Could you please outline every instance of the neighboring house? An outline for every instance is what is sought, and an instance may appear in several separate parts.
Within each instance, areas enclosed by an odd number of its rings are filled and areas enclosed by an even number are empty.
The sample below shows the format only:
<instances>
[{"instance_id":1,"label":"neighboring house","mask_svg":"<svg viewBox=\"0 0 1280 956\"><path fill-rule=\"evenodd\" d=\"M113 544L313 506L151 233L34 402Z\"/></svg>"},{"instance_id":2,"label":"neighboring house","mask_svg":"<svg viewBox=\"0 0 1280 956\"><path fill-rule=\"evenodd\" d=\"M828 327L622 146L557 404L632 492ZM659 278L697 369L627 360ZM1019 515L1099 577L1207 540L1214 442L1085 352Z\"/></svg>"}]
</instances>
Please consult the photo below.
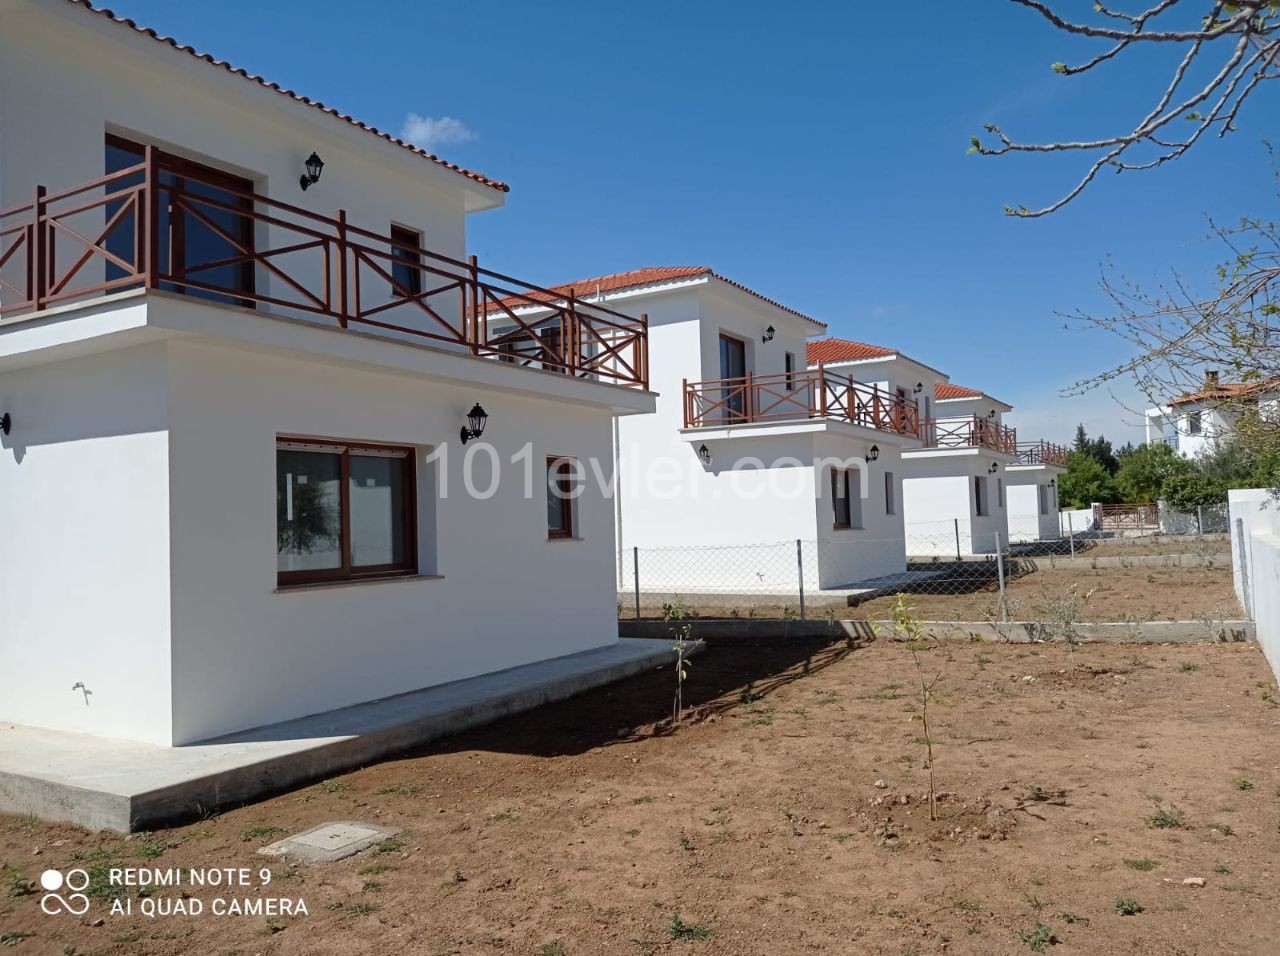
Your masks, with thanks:
<instances>
[{"instance_id":1,"label":"neighboring house","mask_svg":"<svg viewBox=\"0 0 1280 956\"><path fill-rule=\"evenodd\" d=\"M619 588L632 588L632 548L641 548L640 590L795 589L798 575L795 541L813 543L807 587L833 588L904 571L901 450L918 445L918 410L914 396L900 396L840 372L806 368L806 340L826 326L701 266L638 269L554 287L632 315L648 314L651 386L659 395L656 414L618 420Z\"/></svg>"},{"instance_id":2,"label":"neighboring house","mask_svg":"<svg viewBox=\"0 0 1280 956\"><path fill-rule=\"evenodd\" d=\"M1058 481L1067 471L1065 446L1042 441L1017 443L1017 461L1007 466L1005 491L1007 510L1008 540L1014 542L1032 542L1056 540L1061 537L1058 494Z\"/></svg>"},{"instance_id":3,"label":"neighboring house","mask_svg":"<svg viewBox=\"0 0 1280 956\"><path fill-rule=\"evenodd\" d=\"M979 391L950 384L946 374L893 348L834 338L809 343L809 361L812 368L823 367L873 383L892 394L918 402L921 412L920 443L902 451L903 504L907 552L913 555L970 555L994 552L1000 540L1007 541L1006 506L1007 467L1017 461L1015 431L1003 425L1002 416L1012 407Z\"/></svg>"},{"instance_id":4,"label":"neighboring house","mask_svg":"<svg viewBox=\"0 0 1280 956\"><path fill-rule=\"evenodd\" d=\"M503 205L506 186L409 146L323 106L72 0L0 0L0 358L0 602L0 720L174 746L616 642L614 506L594 479L572 500L548 492L575 483L570 460L611 462L614 416L651 411L643 320L579 302L542 310L534 323L494 304L536 290L466 260L466 215ZM463 454L460 429L484 432Z\"/></svg>"},{"instance_id":5,"label":"neighboring house","mask_svg":"<svg viewBox=\"0 0 1280 956\"><path fill-rule=\"evenodd\" d=\"M1149 408L1146 412L1146 439L1149 444L1165 443L1184 457L1195 458L1212 451L1234 435L1237 422L1245 411L1274 409L1280 398L1280 383L1275 380L1248 382L1221 382L1218 371L1206 370L1202 387L1196 391L1184 393L1165 405Z\"/></svg>"}]
</instances>

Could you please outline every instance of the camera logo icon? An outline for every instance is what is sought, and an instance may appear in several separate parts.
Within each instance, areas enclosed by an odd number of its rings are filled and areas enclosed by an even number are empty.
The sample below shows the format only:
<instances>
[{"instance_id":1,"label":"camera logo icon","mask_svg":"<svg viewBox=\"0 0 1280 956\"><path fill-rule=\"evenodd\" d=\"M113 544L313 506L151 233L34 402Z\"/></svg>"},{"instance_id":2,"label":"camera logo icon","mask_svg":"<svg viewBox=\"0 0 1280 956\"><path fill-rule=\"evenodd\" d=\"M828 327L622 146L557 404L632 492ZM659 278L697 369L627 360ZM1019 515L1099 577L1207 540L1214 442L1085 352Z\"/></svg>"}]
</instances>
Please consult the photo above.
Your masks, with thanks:
<instances>
[{"instance_id":1,"label":"camera logo icon","mask_svg":"<svg viewBox=\"0 0 1280 956\"><path fill-rule=\"evenodd\" d=\"M48 869L41 874L40 885L46 892L40 902L40 908L47 915L57 915L63 912L77 917L88 911L90 900L82 891L88 887L90 880L89 874L84 869L71 869L64 874L58 870Z\"/></svg>"}]
</instances>

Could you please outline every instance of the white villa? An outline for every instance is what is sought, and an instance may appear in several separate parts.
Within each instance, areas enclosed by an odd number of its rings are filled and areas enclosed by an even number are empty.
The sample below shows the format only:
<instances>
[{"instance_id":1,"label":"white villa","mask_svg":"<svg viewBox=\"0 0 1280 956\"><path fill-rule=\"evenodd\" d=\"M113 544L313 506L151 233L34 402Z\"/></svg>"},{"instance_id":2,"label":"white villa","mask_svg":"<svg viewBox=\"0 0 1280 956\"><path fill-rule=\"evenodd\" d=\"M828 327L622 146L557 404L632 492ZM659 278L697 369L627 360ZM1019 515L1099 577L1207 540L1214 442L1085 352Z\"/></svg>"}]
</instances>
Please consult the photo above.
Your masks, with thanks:
<instances>
[{"instance_id":1,"label":"white villa","mask_svg":"<svg viewBox=\"0 0 1280 956\"><path fill-rule=\"evenodd\" d=\"M571 462L611 462L615 416L651 412L644 317L558 296L487 270L467 257L466 216L502 206L507 188L304 98L74 0L0 0L0 309L0 669L0 721L172 746L615 643L615 509L594 480L573 500L546 491L575 482ZM813 324L708 275L690 299L733 315L761 368L782 373L784 347L800 355ZM851 452L879 438L887 460L896 458L895 432L818 422L787 436L795 444L845 443ZM680 415L679 376L715 377L715 333L706 331L704 365L663 371L664 415ZM661 341L698 353L697 317L683 324L664 311ZM715 457L733 457L733 428L703 424ZM778 325L777 345L760 343L760 327ZM535 320L502 303L538 305ZM702 441L673 436L689 457Z\"/></svg>"},{"instance_id":2,"label":"white villa","mask_svg":"<svg viewBox=\"0 0 1280 956\"><path fill-rule=\"evenodd\" d=\"M1015 430L1004 425L1003 416L1013 408L983 392L950 383L946 374L893 348L832 337L809 343L809 367L851 375L905 400L909 395L920 407L920 443L902 451L903 504L907 554L925 556L962 556L992 553L1009 540L1011 508L1017 508L1020 540L1041 540L1057 536L1056 474L1065 472L1065 449L1039 442L1019 446ZM1035 502L1036 527L1022 532L1028 489ZM1042 494L1048 513L1041 517L1038 510Z\"/></svg>"},{"instance_id":3,"label":"white villa","mask_svg":"<svg viewBox=\"0 0 1280 956\"><path fill-rule=\"evenodd\" d=\"M641 548L641 589L680 589L684 594L719 588L796 589L798 576L796 540L811 547L808 588L834 588L904 571L901 453L919 444L917 401L845 375L806 368L807 338L825 331L825 325L701 266L639 269L553 287L559 296L573 294L632 316L648 315L652 388L659 393L656 414L624 418L617 422L619 589L632 587L632 552Z\"/></svg>"},{"instance_id":4,"label":"white villa","mask_svg":"<svg viewBox=\"0 0 1280 956\"><path fill-rule=\"evenodd\" d=\"M1218 371L1206 369L1202 388L1181 395L1160 406L1150 408L1145 412L1147 444L1165 443L1184 457L1195 458L1210 451L1233 436L1243 403L1274 408L1280 400L1280 384L1275 381L1222 382Z\"/></svg>"},{"instance_id":5,"label":"white villa","mask_svg":"<svg viewBox=\"0 0 1280 956\"><path fill-rule=\"evenodd\" d=\"M1009 542L1027 543L1057 540L1062 536L1058 490L1058 481L1067 471L1065 446L1043 441L1017 443L1017 461L1007 466L1005 491Z\"/></svg>"}]
</instances>

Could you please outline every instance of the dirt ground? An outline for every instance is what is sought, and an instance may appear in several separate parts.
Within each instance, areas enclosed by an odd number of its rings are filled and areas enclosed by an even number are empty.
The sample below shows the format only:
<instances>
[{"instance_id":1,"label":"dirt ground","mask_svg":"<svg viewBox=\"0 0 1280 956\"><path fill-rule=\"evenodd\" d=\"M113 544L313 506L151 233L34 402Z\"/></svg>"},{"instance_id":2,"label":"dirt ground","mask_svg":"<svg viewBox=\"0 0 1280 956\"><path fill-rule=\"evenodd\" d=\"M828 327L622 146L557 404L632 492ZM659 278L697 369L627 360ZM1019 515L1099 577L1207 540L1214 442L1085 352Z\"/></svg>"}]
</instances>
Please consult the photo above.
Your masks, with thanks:
<instances>
[{"instance_id":1,"label":"dirt ground","mask_svg":"<svg viewBox=\"0 0 1280 956\"><path fill-rule=\"evenodd\" d=\"M1069 614L1079 621L1117 621L1206 620L1206 637L1217 629L1212 622L1240 618L1243 614L1233 590L1231 567L1179 568L1129 568L1038 570L1012 578L1005 587L1010 620L1061 621ZM916 617L928 620L978 621L991 619L999 610L998 586L994 583L982 589L956 594L911 594L908 599L916 608ZM894 598L884 597L853 608L853 617L875 620L889 617Z\"/></svg>"},{"instance_id":2,"label":"dirt ground","mask_svg":"<svg viewBox=\"0 0 1280 956\"><path fill-rule=\"evenodd\" d=\"M1228 534L1208 534L1203 536L1189 535L1158 535L1135 537L1122 537L1081 541L1077 543L1077 554L1083 556L1125 556L1170 554L1213 555L1230 553L1230 539Z\"/></svg>"},{"instance_id":3,"label":"dirt ground","mask_svg":"<svg viewBox=\"0 0 1280 956\"><path fill-rule=\"evenodd\" d=\"M1239 619L1243 614L1232 586L1231 567L1047 569L1025 572L1007 581L1006 595L1011 620L1062 620L1068 612L1078 621L1128 621L1137 626L1146 621L1177 620L1206 622L1206 637L1217 632L1216 621ZM908 596L918 618L937 621L985 621L999 618L999 592L993 568L987 562L974 564L974 581L952 581L940 586L954 593L927 593L931 585L924 585ZM798 617L798 599L787 605L761 603L748 594L735 603L704 604L691 597L686 599L693 615L705 618L736 617L770 619ZM887 620L895 597L883 597L851 608L823 605L811 599L808 616L819 620L829 613L841 619ZM641 607L642 618L662 618L663 607L654 605ZM633 607L623 603L620 617L634 618Z\"/></svg>"},{"instance_id":4,"label":"dirt ground","mask_svg":"<svg viewBox=\"0 0 1280 956\"><path fill-rule=\"evenodd\" d=\"M1280 927L1276 866L1280 864L1280 702L1269 671L1255 644L1121 645L1011 645L953 642L919 652L926 676L941 675L929 711L940 819L929 821L926 753L913 657L908 646L881 640L864 647L714 645L692 662L685 694L692 711L674 733L667 729L673 676L669 667L332 780L174 829L126 839L0 817L0 941L27 954L562 954L1011 954L1041 951L1092 954L1275 953ZM344 862L292 865L273 859L270 893L304 900L310 915L279 918L107 916L107 866L262 868L259 845L331 820L366 820L404 828L401 836ZM92 909L83 917L41 915L35 881L44 867L90 869ZM173 903L178 892L162 888L148 899ZM196 888L190 897L209 903L216 891ZM121 895L141 906L138 889Z\"/></svg>"}]
</instances>

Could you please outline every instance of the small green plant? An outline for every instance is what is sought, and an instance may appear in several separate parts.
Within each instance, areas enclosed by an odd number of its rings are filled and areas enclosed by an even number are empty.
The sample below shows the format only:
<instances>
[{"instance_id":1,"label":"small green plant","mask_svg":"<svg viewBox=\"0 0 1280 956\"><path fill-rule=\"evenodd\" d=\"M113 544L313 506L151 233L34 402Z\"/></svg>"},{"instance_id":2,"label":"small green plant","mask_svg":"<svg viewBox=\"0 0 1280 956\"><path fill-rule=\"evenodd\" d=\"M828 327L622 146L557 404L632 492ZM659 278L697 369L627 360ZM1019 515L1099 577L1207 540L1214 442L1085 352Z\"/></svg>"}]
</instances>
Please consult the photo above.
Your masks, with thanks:
<instances>
[{"instance_id":1,"label":"small green plant","mask_svg":"<svg viewBox=\"0 0 1280 956\"><path fill-rule=\"evenodd\" d=\"M394 867L384 863L374 863L363 867L358 870L358 875L367 875L371 876L394 870Z\"/></svg>"},{"instance_id":2,"label":"small green plant","mask_svg":"<svg viewBox=\"0 0 1280 956\"><path fill-rule=\"evenodd\" d=\"M1125 859L1124 864L1135 870L1143 872L1148 872L1156 868L1158 864L1153 860L1145 858L1138 859Z\"/></svg>"},{"instance_id":3,"label":"small green plant","mask_svg":"<svg viewBox=\"0 0 1280 956\"><path fill-rule=\"evenodd\" d=\"M1213 868L1214 873L1222 875L1230 874L1232 872L1230 867L1222 863L1218 863Z\"/></svg>"},{"instance_id":4,"label":"small green plant","mask_svg":"<svg viewBox=\"0 0 1280 956\"><path fill-rule=\"evenodd\" d=\"M452 885L459 885L467 881L467 877L459 870L455 869L449 881Z\"/></svg>"},{"instance_id":5,"label":"small green plant","mask_svg":"<svg viewBox=\"0 0 1280 956\"><path fill-rule=\"evenodd\" d=\"M346 793L351 791L351 785L343 781L335 780L323 781L319 786L326 794L339 794Z\"/></svg>"},{"instance_id":6,"label":"small green plant","mask_svg":"<svg viewBox=\"0 0 1280 956\"><path fill-rule=\"evenodd\" d=\"M1184 673L1191 673L1200 670L1200 665L1192 662L1184 662L1180 665L1179 670Z\"/></svg>"},{"instance_id":7,"label":"small green plant","mask_svg":"<svg viewBox=\"0 0 1280 956\"><path fill-rule=\"evenodd\" d=\"M668 936L673 940L707 940L712 934L712 930L704 924L685 923L678 914L674 914L667 926Z\"/></svg>"},{"instance_id":8,"label":"small green plant","mask_svg":"<svg viewBox=\"0 0 1280 956\"><path fill-rule=\"evenodd\" d=\"M1143 912L1143 907L1137 900L1131 897L1122 897L1116 899L1113 905L1116 912L1123 916L1131 916Z\"/></svg>"},{"instance_id":9,"label":"small green plant","mask_svg":"<svg viewBox=\"0 0 1280 956\"><path fill-rule=\"evenodd\" d=\"M416 795L421 792L422 786L415 784L394 784L376 790L374 794L381 795L403 796L407 797Z\"/></svg>"},{"instance_id":10,"label":"small green plant","mask_svg":"<svg viewBox=\"0 0 1280 956\"><path fill-rule=\"evenodd\" d=\"M403 849L405 845L404 841L397 838L388 838L376 844L376 849L378 853L386 854L399 852Z\"/></svg>"},{"instance_id":11,"label":"small green plant","mask_svg":"<svg viewBox=\"0 0 1280 956\"><path fill-rule=\"evenodd\" d=\"M683 683L687 677L688 667L687 658L694 644L692 637L692 625L685 620L689 617L688 607L677 597L674 603L663 604L663 619L669 626L675 637L671 646L676 655L675 667L676 687L673 702L672 724L676 726L680 725L683 708Z\"/></svg>"},{"instance_id":12,"label":"small green plant","mask_svg":"<svg viewBox=\"0 0 1280 956\"><path fill-rule=\"evenodd\" d=\"M1057 942L1051 927L1041 922L1037 922L1033 929L1021 931L1019 935L1023 943L1034 952L1044 952L1048 946Z\"/></svg>"},{"instance_id":13,"label":"small green plant","mask_svg":"<svg viewBox=\"0 0 1280 956\"><path fill-rule=\"evenodd\" d=\"M1059 915L1067 924L1074 924L1089 925L1089 919L1079 914L1069 911L1062 911Z\"/></svg>"},{"instance_id":14,"label":"small green plant","mask_svg":"<svg viewBox=\"0 0 1280 956\"><path fill-rule=\"evenodd\" d=\"M963 898L952 899L952 908L960 912L975 912L980 908L976 902Z\"/></svg>"},{"instance_id":15,"label":"small green plant","mask_svg":"<svg viewBox=\"0 0 1280 956\"><path fill-rule=\"evenodd\" d=\"M538 952L538 956L567 956L567 951L564 946L559 940L546 944L539 948Z\"/></svg>"},{"instance_id":16,"label":"small green plant","mask_svg":"<svg viewBox=\"0 0 1280 956\"><path fill-rule=\"evenodd\" d=\"M379 882L371 880L366 880L362 886L362 892L369 893L377 892L381 891L383 884Z\"/></svg>"},{"instance_id":17,"label":"small green plant","mask_svg":"<svg viewBox=\"0 0 1280 956\"><path fill-rule=\"evenodd\" d=\"M1233 782L1234 789L1241 791L1246 791L1253 790L1255 786L1253 782L1245 778L1241 778Z\"/></svg>"},{"instance_id":18,"label":"small green plant","mask_svg":"<svg viewBox=\"0 0 1280 956\"><path fill-rule=\"evenodd\" d=\"M642 795L632 798L631 802L633 805L648 804L653 802L652 796L648 795Z\"/></svg>"},{"instance_id":19,"label":"small green plant","mask_svg":"<svg viewBox=\"0 0 1280 956\"><path fill-rule=\"evenodd\" d=\"M695 848L691 839L687 835L682 835L679 839L681 848L686 851L693 851Z\"/></svg>"},{"instance_id":20,"label":"small green plant","mask_svg":"<svg viewBox=\"0 0 1280 956\"><path fill-rule=\"evenodd\" d=\"M378 909L377 904L369 902L349 902L343 906L344 911L351 915L370 915Z\"/></svg>"},{"instance_id":21,"label":"small green plant","mask_svg":"<svg viewBox=\"0 0 1280 956\"><path fill-rule=\"evenodd\" d=\"M268 824L261 824L252 827L241 833L240 838L241 842L249 842L266 838L278 833L283 832L281 828L277 826Z\"/></svg>"},{"instance_id":22,"label":"small green plant","mask_svg":"<svg viewBox=\"0 0 1280 956\"><path fill-rule=\"evenodd\" d=\"M1180 829L1186 826L1185 816L1179 808L1172 806L1166 807L1158 807L1154 813L1146 819L1150 827L1158 829Z\"/></svg>"},{"instance_id":23,"label":"small green plant","mask_svg":"<svg viewBox=\"0 0 1280 956\"><path fill-rule=\"evenodd\" d=\"M0 945L14 947L24 940L32 937L36 934L24 931L10 931L0 934Z\"/></svg>"},{"instance_id":24,"label":"small green plant","mask_svg":"<svg viewBox=\"0 0 1280 956\"><path fill-rule=\"evenodd\" d=\"M1224 823L1217 823L1213 825L1212 829L1217 831L1224 836L1230 836L1234 834L1233 828L1230 824Z\"/></svg>"},{"instance_id":25,"label":"small green plant","mask_svg":"<svg viewBox=\"0 0 1280 956\"><path fill-rule=\"evenodd\" d=\"M502 811L489 816L489 821L497 823L504 822L510 822L515 820L516 816L513 812L507 811Z\"/></svg>"}]
</instances>

